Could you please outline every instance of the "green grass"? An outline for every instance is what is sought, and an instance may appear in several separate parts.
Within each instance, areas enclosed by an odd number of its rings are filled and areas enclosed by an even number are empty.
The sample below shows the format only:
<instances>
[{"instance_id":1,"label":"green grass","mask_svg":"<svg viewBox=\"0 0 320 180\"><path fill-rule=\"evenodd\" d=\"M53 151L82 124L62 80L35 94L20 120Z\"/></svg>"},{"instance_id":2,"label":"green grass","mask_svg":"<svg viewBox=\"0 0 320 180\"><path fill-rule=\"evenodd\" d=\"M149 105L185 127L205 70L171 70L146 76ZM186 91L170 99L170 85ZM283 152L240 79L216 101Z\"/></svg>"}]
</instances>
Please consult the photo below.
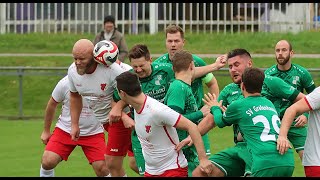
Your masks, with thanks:
<instances>
[{"instance_id":1,"label":"green grass","mask_svg":"<svg viewBox=\"0 0 320 180\"><path fill-rule=\"evenodd\" d=\"M35 120L18 120L16 121L0 120L1 133L0 142L7 142L0 147L0 157L1 161L0 166L0 177L38 177L41 159L43 153L44 147L40 139L43 125L43 121ZM79 177L93 177L95 174L88 162L81 149L78 146L69 157L68 161L63 161L55 168L55 175L58 177L72 177L70 176ZM233 136L231 127L227 127L222 129L216 128L209 132L209 137L211 141L211 149L213 153L217 152L225 148L233 145ZM295 165L296 165L293 176L298 177L304 176L304 172L298 155L295 152ZM129 177L137 177L138 175L133 172L129 167L127 157L125 157L124 166Z\"/></svg>"},{"instance_id":2,"label":"green grass","mask_svg":"<svg viewBox=\"0 0 320 180\"><path fill-rule=\"evenodd\" d=\"M239 47L247 49L250 53L273 53L275 43L281 39L286 39L291 42L296 53L319 53L320 45L317 40L320 39L320 32L301 32L297 34L287 33L236 33L232 34L228 33L227 34L207 33L194 34L186 33L185 36L186 42L185 49L190 50L194 53L223 53L234 48L239 48ZM71 53L73 44L80 38L86 38L92 40L96 34L45 34L47 33L15 34L10 34L0 35L0 53ZM148 46L152 54L165 53L165 33L160 32L154 35L146 34L133 35L125 34L125 36L129 49L136 43L144 43Z\"/></svg>"}]
</instances>

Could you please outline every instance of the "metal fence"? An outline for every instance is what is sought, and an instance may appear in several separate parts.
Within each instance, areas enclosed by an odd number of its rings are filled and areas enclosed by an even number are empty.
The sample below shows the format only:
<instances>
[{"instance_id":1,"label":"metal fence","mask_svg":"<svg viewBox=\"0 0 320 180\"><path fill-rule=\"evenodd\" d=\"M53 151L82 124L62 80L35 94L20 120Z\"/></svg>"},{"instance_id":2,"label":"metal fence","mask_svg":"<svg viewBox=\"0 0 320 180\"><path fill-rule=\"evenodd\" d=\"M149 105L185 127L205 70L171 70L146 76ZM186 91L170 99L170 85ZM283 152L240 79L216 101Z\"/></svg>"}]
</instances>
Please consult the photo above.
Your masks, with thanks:
<instances>
[{"instance_id":1,"label":"metal fence","mask_svg":"<svg viewBox=\"0 0 320 180\"><path fill-rule=\"evenodd\" d=\"M52 90L51 88L44 88L42 85L40 88L42 89L36 89L35 87L31 87L24 83L24 79L29 76L30 77L38 79L44 76L48 77L50 76L54 78L55 84L60 79L67 74L68 67L18 67L15 66L11 67L0 67L0 77L3 78L2 81L4 84L8 84L3 81L9 81L13 79L9 78L5 78L9 76L12 77L17 77L19 82L14 83L14 87L18 90L15 96L13 91L11 95L15 98L16 105L16 110L12 111L12 109L9 114L4 114L5 110L0 112L0 119L32 119L30 118L38 119L44 117L43 112L44 114L45 104L47 103L47 99L43 99L36 101L31 102L38 105L41 104L43 105L37 106L38 110L30 109L29 105L25 100L26 95L30 97L30 94L24 94L27 88L31 88L35 91L39 91L39 92L48 94L48 99ZM308 70L312 75L316 84L320 84L320 78L319 71L320 73L320 68L308 68ZM229 76L228 68L221 68L220 70L215 72L215 75L219 81L221 77L225 76ZM6 104L7 99L3 99L2 103ZM33 92L32 96L37 96L37 94ZM29 113L25 113L27 108ZM263 67L262 70L266 70ZM41 84L44 85L45 83ZM6 89L5 87L2 88Z\"/></svg>"},{"instance_id":2,"label":"metal fence","mask_svg":"<svg viewBox=\"0 0 320 180\"><path fill-rule=\"evenodd\" d=\"M318 3L0 3L0 33L29 33L33 32L50 33L96 33L102 29L102 23L105 15L114 15L115 17L117 26L121 32L130 34L149 33L153 34L159 31L163 31L168 24L179 24L187 32L201 33L242 32L254 32L258 31L269 32L298 32L303 30L318 29L318 24L320 20Z\"/></svg>"}]
</instances>

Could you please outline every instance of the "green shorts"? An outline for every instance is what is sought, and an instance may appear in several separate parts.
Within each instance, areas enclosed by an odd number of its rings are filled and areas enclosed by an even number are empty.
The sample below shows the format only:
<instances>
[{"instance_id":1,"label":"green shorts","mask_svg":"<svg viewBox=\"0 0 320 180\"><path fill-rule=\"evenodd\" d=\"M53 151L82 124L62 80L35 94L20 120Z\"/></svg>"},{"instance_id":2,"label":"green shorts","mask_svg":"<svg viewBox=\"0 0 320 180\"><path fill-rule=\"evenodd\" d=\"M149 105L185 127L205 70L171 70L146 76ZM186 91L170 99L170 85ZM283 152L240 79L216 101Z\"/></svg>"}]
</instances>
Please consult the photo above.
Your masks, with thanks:
<instances>
[{"instance_id":1,"label":"green shorts","mask_svg":"<svg viewBox=\"0 0 320 180\"><path fill-rule=\"evenodd\" d=\"M304 147L306 139L307 133L307 128L306 126L298 128L298 127L291 126L288 133L288 138L289 140L292 144L296 151L297 152L304 150Z\"/></svg>"},{"instance_id":2,"label":"green shorts","mask_svg":"<svg viewBox=\"0 0 320 180\"><path fill-rule=\"evenodd\" d=\"M188 162L188 177L192 177L192 173L195 168L199 165L199 161L197 153L194 145L193 145L189 147L184 147L182 150Z\"/></svg>"},{"instance_id":3,"label":"green shorts","mask_svg":"<svg viewBox=\"0 0 320 180\"><path fill-rule=\"evenodd\" d=\"M212 154L211 153L210 142L208 132L206 135L205 133L202 137L203 143L204 141L204 147L206 152L206 156L207 154L208 156Z\"/></svg>"},{"instance_id":4,"label":"green shorts","mask_svg":"<svg viewBox=\"0 0 320 180\"><path fill-rule=\"evenodd\" d=\"M142 176L144 175L145 169L145 161L143 156L142 149L140 142L136 133L135 130L132 130L131 136L132 146L132 150L134 154L134 159L135 157L136 164L139 170L139 174Z\"/></svg>"},{"instance_id":5,"label":"green shorts","mask_svg":"<svg viewBox=\"0 0 320 180\"><path fill-rule=\"evenodd\" d=\"M293 173L294 169L294 166L280 166L282 167L277 167L269 168L257 171L252 173L250 177L291 177Z\"/></svg>"},{"instance_id":6,"label":"green shorts","mask_svg":"<svg viewBox=\"0 0 320 180\"><path fill-rule=\"evenodd\" d=\"M224 172L225 176L230 177L237 177L244 176L251 173L252 159L251 155L247 149L246 143L244 142L239 142L233 147L228 148L210 156L209 160L223 172Z\"/></svg>"}]
</instances>

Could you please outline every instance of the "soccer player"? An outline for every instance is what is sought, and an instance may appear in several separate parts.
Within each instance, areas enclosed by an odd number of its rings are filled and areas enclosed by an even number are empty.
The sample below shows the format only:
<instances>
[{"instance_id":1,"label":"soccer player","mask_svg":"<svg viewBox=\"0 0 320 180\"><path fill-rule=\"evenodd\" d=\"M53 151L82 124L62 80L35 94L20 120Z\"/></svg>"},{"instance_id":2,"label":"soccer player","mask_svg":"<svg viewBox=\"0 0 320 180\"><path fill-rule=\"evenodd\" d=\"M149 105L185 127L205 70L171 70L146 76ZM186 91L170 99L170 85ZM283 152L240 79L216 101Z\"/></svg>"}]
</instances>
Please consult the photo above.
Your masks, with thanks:
<instances>
[{"instance_id":1,"label":"soccer player","mask_svg":"<svg viewBox=\"0 0 320 180\"><path fill-rule=\"evenodd\" d=\"M172 58L173 70L175 74L175 80L171 83L165 98L164 104L168 106L172 109L181 114L193 122L196 123L201 119L206 116L209 112L209 108L207 106L203 106L199 111L196 100L193 94L191 84L193 75L195 71L195 67L193 59L192 54L187 51L183 50L178 50ZM191 178L192 172L199 164L195 148L194 146L187 146L182 149L188 161L188 174ZM188 136L188 132L181 130L177 130L180 140L184 139Z\"/></svg>"},{"instance_id":2,"label":"soccer player","mask_svg":"<svg viewBox=\"0 0 320 180\"><path fill-rule=\"evenodd\" d=\"M283 154L287 151L290 150L291 146L287 136L290 131L292 123L293 123L296 116L305 112L309 112L308 126L307 131L308 129L305 145L305 152L303 153L302 164L304 167L306 177L320 177L320 158L319 154L320 150L320 145L319 141L320 137L319 133L320 127L320 121L319 123L320 115L320 87L317 87L316 89L302 99L297 102L293 104L288 108L286 110L282 119L281 124L279 135L277 141L277 146L279 153Z\"/></svg>"},{"instance_id":3,"label":"soccer player","mask_svg":"<svg viewBox=\"0 0 320 180\"><path fill-rule=\"evenodd\" d=\"M226 176L230 177L249 176L251 173L251 165L252 163L251 156L248 152L246 144L243 140L239 127L234 123L233 128L235 146L223 150L214 154L209 158L216 166L213 171L212 175L220 177ZM228 52L228 56L227 62L229 69L229 73L233 83L228 84L220 93L218 100L222 102L223 107L227 107L234 102L243 98L244 98L241 91L240 84L242 80L242 75L246 67L253 67L253 61L249 52L244 49L234 49ZM279 99L287 100L295 102L304 97L304 94L300 92L279 78L266 75L264 81L261 94L266 97L273 103ZM201 130L200 133L206 133L213 128L213 123L210 118L205 118L198 125ZM183 146L184 144L188 144L188 140L178 145ZM278 109L275 110L279 113ZM198 173L196 176L200 176Z\"/></svg>"},{"instance_id":4,"label":"soccer player","mask_svg":"<svg viewBox=\"0 0 320 180\"><path fill-rule=\"evenodd\" d=\"M187 169L188 163L182 151L176 151L175 147L179 140L176 128L188 131L195 144L199 158L201 170L206 173L210 173L212 169L212 164L208 160L204 150L203 142L195 124L170 108L149 96L145 95L142 91L138 76L134 73L128 71L121 74L116 78L117 84L117 89L122 100L131 105L134 109L135 129L138 137L141 143L143 155L145 160L145 177L187 177Z\"/></svg>"},{"instance_id":5,"label":"soccer player","mask_svg":"<svg viewBox=\"0 0 320 180\"><path fill-rule=\"evenodd\" d=\"M44 128L41 137L42 142L46 145L41 162L40 177L54 177L54 168L63 160L67 161L69 156L76 146L80 146L87 158L89 163L94 170L97 176L107 176L109 173L105 160L106 145L103 127L99 121L97 121L92 111L88 106L88 104L84 101L80 116L79 124L80 132L80 136L78 141L72 141L70 138L71 127L70 106L70 96L68 76L64 76L57 84L52 93L52 95L47 104L45 115ZM50 128L55 115L56 109L59 103L62 103L61 113L56 124L52 134L51 135Z\"/></svg>"},{"instance_id":6,"label":"soccer player","mask_svg":"<svg viewBox=\"0 0 320 180\"><path fill-rule=\"evenodd\" d=\"M82 106L82 100L81 95L88 102L89 106L93 111L96 117L104 126L104 127L108 132L108 137L106 157L106 162L111 175L112 176L126 176L125 172L122 166L124 157L126 155L131 143L131 129L125 128L122 121L115 123L109 124L108 114L111 109L113 94L116 87L115 77L125 71L116 63L111 64L109 67L98 63L94 60L93 55L94 45L89 39L80 39L75 43L72 51L74 62L70 66L68 70L68 74L70 85L70 100L71 122L71 136L72 140L77 141L79 137L79 117ZM117 116L121 117L121 114Z\"/></svg>"},{"instance_id":7,"label":"soccer player","mask_svg":"<svg viewBox=\"0 0 320 180\"><path fill-rule=\"evenodd\" d=\"M278 77L282 79L286 82L294 87L303 93L305 89L306 93L311 93L315 89L315 85L311 75L305 68L297 64L291 62L291 59L294 53L291 44L286 40L280 40L275 46L275 56L277 64L272 66L265 71L265 74L268 75ZM305 142L307 133L307 127L304 125L307 123L308 111L306 113L296 117L296 118L289 131L288 137L290 141L293 145L301 160L303 155ZM285 111L292 103L288 101L283 101L279 103L280 107L280 119L282 119Z\"/></svg>"},{"instance_id":8,"label":"soccer player","mask_svg":"<svg viewBox=\"0 0 320 180\"><path fill-rule=\"evenodd\" d=\"M212 122L220 128L233 124L237 124L241 131L244 140L247 144L247 148L252 158L251 177L291 177L294 169L294 161L293 152L291 149L284 155L279 154L277 150L276 139L278 135L279 131L280 120L275 107L271 101L261 95L262 86L264 83L264 78L265 76L263 71L257 68L250 67L245 69L242 75L240 86L244 98L236 101L229 105L224 114L221 109L221 103L218 103L215 96L208 93L208 96L205 96L204 102L211 108L211 114L213 114L213 118ZM201 172L198 168L195 171Z\"/></svg>"},{"instance_id":9,"label":"soccer player","mask_svg":"<svg viewBox=\"0 0 320 180\"><path fill-rule=\"evenodd\" d=\"M175 25L169 25L166 29L166 48L168 52L168 53L165 54L156 59L154 63L168 63L172 64L172 59L176 51L182 50L184 46L185 42L184 33L183 29L179 26ZM199 108L202 108L203 104L202 100L204 92L203 87L203 82L208 87L208 91L217 95L218 97L219 93L219 87L216 79L213 74L209 71L202 70L206 74L199 76L195 75L194 77L199 77L197 78L193 78L192 85L191 83L192 90ZM199 57L193 54L192 56L196 67L210 67L211 65L206 66L206 63ZM208 156L211 154L209 137L208 134L207 134L202 137L205 144L206 152ZM201 121L201 119L198 120Z\"/></svg>"}]
</instances>

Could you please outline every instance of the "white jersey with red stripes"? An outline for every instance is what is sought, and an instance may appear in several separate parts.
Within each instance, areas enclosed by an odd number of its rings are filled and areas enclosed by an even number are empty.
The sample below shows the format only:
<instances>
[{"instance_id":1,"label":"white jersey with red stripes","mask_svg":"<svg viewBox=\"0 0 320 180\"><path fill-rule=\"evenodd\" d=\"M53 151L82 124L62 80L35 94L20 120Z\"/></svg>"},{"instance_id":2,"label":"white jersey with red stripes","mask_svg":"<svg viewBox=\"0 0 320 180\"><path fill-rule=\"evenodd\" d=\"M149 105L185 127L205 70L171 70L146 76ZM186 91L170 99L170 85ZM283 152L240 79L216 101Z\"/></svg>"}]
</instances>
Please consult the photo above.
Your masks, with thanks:
<instances>
[{"instance_id":1,"label":"white jersey with red stripes","mask_svg":"<svg viewBox=\"0 0 320 180\"><path fill-rule=\"evenodd\" d=\"M70 134L71 130L71 124L70 103L70 94L68 76L66 76L60 80L57 84L52 93L52 97L55 101L59 103L62 102L62 106L61 113L56 124L56 127L58 127L64 131ZM102 124L98 121L96 119L94 115L92 110L89 107L85 100L83 100L83 107L80 116L79 124L80 132L80 136L87 136L96 134L101 133L105 132L104 131Z\"/></svg>"},{"instance_id":2,"label":"white jersey with red stripes","mask_svg":"<svg viewBox=\"0 0 320 180\"><path fill-rule=\"evenodd\" d=\"M119 64L115 63L111 64L110 66L106 66L101 64L97 64L97 66L93 73L90 74L78 75L75 63L72 63L68 70L68 73L70 85L70 92L78 92L88 102L89 106L93 111L97 119L103 124L107 123L109 119L108 115L111 110L111 102L113 97L113 93L116 88L116 83L115 78L120 74L126 70L121 68Z\"/></svg>"},{"instance_id":3,"label":"white jersey with red stripes","mask_svg":"<svg viewBox=\"0 0 320 180\"><path fill-rule=\"evenodd\" d=\"M303 156L302 161L303 166L320 166L320 87L318 87L315 89L309 94L305 96L305 99L311 111L309 112L308 125L308 129L306 141L305 143Z\"/></svg>"},{"instance_id":4,"label":"white jersey with red stripes","mask_svg":"<svg viewBox=\"0 0 320 180\"><path fill-rule=\"evenodd\" d=\"M145 171L153 175L160 175L165 171L170 169L183 168L187 166L187 161L182 151L176 152L175 147L179 142L178 134L175 127L181 117L181 115L167 106L152 98L147 95L142 109L138 112L134 111L135 127L136 132L140 141L145 162Z\"/></svg>"}]
</instances>

